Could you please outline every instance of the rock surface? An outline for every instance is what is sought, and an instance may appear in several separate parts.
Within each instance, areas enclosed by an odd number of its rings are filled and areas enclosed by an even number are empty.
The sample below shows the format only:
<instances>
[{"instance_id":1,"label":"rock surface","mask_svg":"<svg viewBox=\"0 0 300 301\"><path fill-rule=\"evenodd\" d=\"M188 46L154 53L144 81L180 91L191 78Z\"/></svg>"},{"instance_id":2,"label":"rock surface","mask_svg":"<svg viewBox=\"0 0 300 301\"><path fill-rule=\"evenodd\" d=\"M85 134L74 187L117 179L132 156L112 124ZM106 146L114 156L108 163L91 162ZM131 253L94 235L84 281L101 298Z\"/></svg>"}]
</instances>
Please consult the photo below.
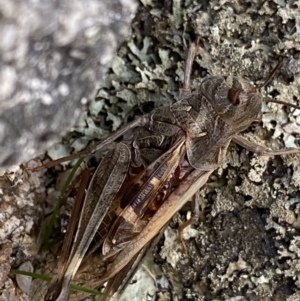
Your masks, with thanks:
<instances>
[{"instance_id":1,"label":"rock surface","mask_svg":"<svg viewBox=\"0 0 300 301\"><path fill-rule=\"evenodd\" d=\"M99 92L70 134L65 137L64 143L47 151L52 159L71 151L77 151L86 146L89 140L108 134L135 117L163 105L169 105L178 99L183 77L185 51L188 43L194 39L196 32L202 36L201 47L193 67L192 84L194 88L208 75L233 74L244 77L258 86L265 80L279 58L283 57L283 66L269 85L261 91L270 97L299 105L300 77L299 67L300 55L300 21L299 17L300 1L217 1L201 2L185 0L161 1L142 0L138 13L132 24L132 36L122 45ZM201 215L198 223L185 233L188 255L183 254L177 240L176 230L178 225L186 219L188 206L175 216L165 234L166 239L161 241L154 255L155 261L159 266L142 267L138 275L151 274L140 287L150 286L150 297L144 289L131 288L143 279L129 285L123 300L151 300L154 293L156 300L166 300L217 301L221 300L232 301L258 300L295 301L300 299L299 236L299 189L300 183L299 154L272 158L256 156L233 144L229 148L226 161L213 175L206 186L201 191ZM60 188L54 189L53 181L62 182L53 169L47 175L43 172L23 174L20 170L6 174L3 191L6 198L7 213L1 215L3 224L7 219L13 223L9 229L0 231L1 239L12 233L20 244L11 257L16 265L34 258L34 266L39 271L45 261L49 262L43 272L48 274L52 256L41 254L34 257L35 229L41 226L31 212L49 212L54 205ZM264 104L262 123L242 134L248 138L274 149L298 146L300 118L300 111L275 104ZM156 283L153 276L165 275L171 285L164 289ZM17 208L29 208L33 211L23 211L29 226L21 222L13 206ZM63 222L65 214L69 212L68 204L61 211ZM149 283L150 279L158 287L156 294ZM12 284L8 280L5 289L9 290ZM23 250L23 257L16 250ZM12 193L16 199L13 204ZM91 271L96 271L93 265Z\"/></svg>"},{"instance_id":2,"label":"rock surface","mask_svg":"<svg viewBox=\"0 0 300 301\"><path fill-rule=\"evenodd\" d=\"M41 153L60 139L62 135L75 123L81 112L84 104L94 98L97 89L103 81L103 76L108 68L117 48L128 34L130 23L136 9L136 1L130 0L97 1L99 0L75 1L62 0L58 1L13 1L1 1L0 8L1 13L0 32L0 56L1 60L0 79L0 168L8 167L14 164L20 164Z\"/></svg>"}]
</instances>

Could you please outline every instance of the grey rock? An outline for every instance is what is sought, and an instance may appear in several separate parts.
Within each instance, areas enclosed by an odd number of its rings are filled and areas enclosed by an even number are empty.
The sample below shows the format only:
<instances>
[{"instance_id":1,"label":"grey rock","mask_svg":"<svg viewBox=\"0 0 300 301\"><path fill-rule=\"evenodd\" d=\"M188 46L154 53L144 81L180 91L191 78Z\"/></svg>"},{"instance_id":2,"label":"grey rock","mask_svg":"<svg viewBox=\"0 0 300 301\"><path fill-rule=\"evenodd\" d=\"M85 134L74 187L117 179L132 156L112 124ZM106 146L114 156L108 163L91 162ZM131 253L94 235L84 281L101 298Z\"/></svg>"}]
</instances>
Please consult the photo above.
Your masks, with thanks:
<instances>
[{"instance_id":1,"label":"grey rock","mask_svg":"<svg viewBox=\"0 0 300 301\"><path fill-rule=\"evenodd\" d=\"M76 121L84 104L95 96L95 92L101 83L103 76L107 70L118 46L128 34L131 21L137 7L135 0L115 0L107 1L95 0L23 1L0 1L0 55L1 59L0 74L0 167L5 167L28 160L42 152L60 138Z\"/></svg>"}]
</instances>

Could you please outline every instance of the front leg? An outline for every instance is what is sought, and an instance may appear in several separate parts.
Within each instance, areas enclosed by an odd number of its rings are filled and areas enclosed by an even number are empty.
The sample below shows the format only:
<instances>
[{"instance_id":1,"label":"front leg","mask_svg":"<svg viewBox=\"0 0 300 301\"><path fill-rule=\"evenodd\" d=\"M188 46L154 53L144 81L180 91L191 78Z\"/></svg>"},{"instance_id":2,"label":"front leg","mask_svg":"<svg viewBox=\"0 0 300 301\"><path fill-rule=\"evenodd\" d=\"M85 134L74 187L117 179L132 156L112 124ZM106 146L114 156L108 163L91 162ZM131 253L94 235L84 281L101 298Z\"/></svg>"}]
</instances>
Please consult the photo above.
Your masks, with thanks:
<instances>
[{"instance_id":1,"label":"front leg","mask_svg":"<svg viewBox=\"0 0 300 301\"><path fill-rule=\"evenodd\" d=\"M241 136L235 135L232 139L232 141L250 151L257 154L257 155L268 156L284 155L291 154L300 153L300 148L296 148L277 150L269 150L266 148L256 143L252 142Z\"/></svg>"},{"instance_id":2,"label":"front leg","mask_svg":"<svg viewBox=\"0 0 300 301\"><path fill-rule=\"evenodd\" d=\"M191 94L190 83L190 77L192 69L192 67L198 48L199 48L200 36L197 36L196 40L195 42L190 44L189 49L188 47L187 55L185 63L184 80L183 87L180 94L179 100L181 100L190 95Z\"/></svg>"}]
</instances>

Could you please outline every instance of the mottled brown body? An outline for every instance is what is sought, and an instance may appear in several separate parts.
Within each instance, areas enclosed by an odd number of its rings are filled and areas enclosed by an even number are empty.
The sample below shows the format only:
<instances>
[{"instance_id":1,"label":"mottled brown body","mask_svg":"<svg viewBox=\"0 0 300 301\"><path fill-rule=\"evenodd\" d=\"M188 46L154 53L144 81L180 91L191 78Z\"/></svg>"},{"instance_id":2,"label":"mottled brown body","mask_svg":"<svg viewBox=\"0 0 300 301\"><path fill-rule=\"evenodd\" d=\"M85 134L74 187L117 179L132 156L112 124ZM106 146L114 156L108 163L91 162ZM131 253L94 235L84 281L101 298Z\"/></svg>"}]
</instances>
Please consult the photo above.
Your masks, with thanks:
<instances>
[{"instance_id":1,"label":"mottled brown body","mask_svg":"<svg viewBox=\"0 0 300 301\"><path fill-rule=\"evenodd\" d=\"M101 275L92 279L89 284L94 288L110 280L108 295L113 293L117 288L116 275L132 261L138 253L161 229L170 219L206 182L212 172L222 163L231 140L261 154L269 155L280 154L285 152L269 152L262 148L251 144L236 135L261 118L261 108L263 97L257 89L241 78L226 76L216 76L205 79L197 91L192 93L189 89L189 78L196 47L193 43L187 58L184 87L180 100L171 106L160 108L136 120L92 148L93 152L114 140L129 129L136 128L132 140L119 143L114 150L110 151L98 166L90 183L84 202L81 216L73 245L62 276L58 276L54 279L45 300L60 301L68 299L70 282L74 278L97 231L102 234L101 255L97 255L98 265L104 270ZM84 155L92 150L88 149L78 154L47 164L46 167ZM71 300L80 300L83 296L71 296ZM101 300L109 300L110 296L105 296ZM84 263L80 270L85 270Z\"/></svg>"}]
</instances>

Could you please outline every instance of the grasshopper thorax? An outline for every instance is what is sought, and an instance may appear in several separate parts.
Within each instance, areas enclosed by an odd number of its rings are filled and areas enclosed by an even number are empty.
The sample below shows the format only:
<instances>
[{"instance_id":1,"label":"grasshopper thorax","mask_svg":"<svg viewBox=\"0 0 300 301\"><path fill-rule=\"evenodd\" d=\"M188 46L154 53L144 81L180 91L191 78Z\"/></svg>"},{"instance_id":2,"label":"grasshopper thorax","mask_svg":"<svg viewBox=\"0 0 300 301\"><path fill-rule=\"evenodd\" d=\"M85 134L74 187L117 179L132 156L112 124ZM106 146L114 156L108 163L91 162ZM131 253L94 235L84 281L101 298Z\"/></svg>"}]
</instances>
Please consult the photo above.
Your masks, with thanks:
<instances>
[{"instance_id":1,"label":"grasshopper thorax","mask_svg":"<svg viewBox=\"0 0 300 301\"><path fill-rule=\"evenodd\" d=\"M220 118L232 127L235 132L239 132L247 128L255 121L260 119L261 113L261 108L263 97L259 91L245 80L241 78L230 76L213 76L215 77L210 77L204 80L201 85L201 93L206 97Z\"/></svg>"}]
</instances>

